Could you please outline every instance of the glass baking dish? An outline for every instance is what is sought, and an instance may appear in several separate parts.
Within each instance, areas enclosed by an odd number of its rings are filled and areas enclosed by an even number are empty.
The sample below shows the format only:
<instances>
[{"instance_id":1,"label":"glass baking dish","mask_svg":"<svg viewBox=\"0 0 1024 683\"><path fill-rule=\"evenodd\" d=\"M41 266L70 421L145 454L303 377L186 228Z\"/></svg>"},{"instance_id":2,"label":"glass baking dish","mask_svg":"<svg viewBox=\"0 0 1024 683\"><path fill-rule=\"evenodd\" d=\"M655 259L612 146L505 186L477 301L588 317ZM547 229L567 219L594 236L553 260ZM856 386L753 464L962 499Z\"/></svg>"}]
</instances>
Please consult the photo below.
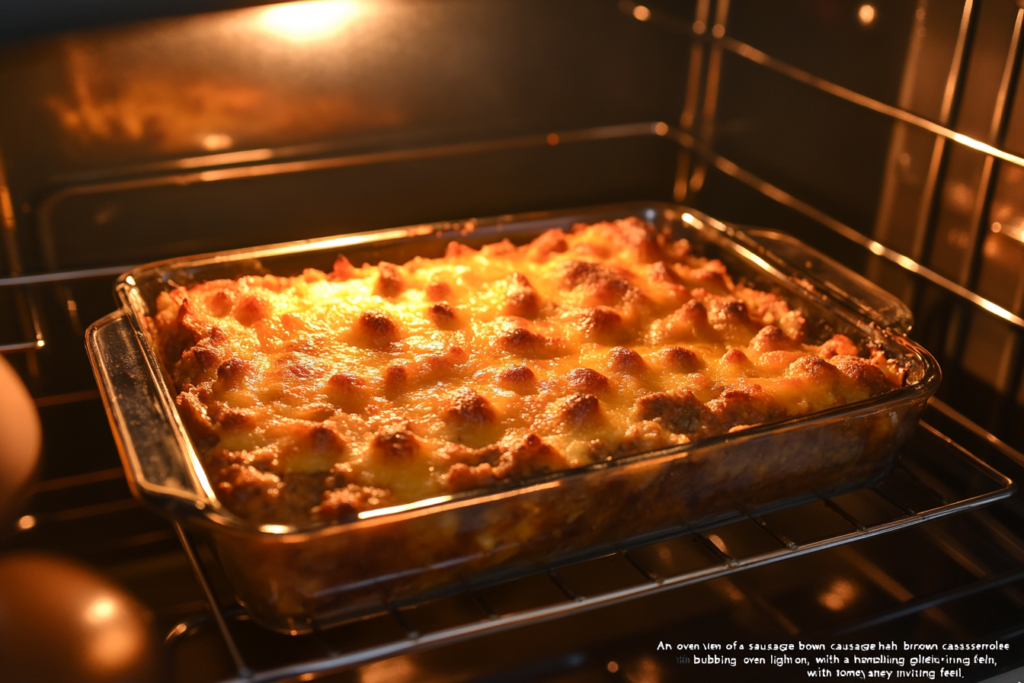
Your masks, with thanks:
<instances>
[{"instance_id":1,"label":"glass baking dish","mask_svg":"<svg viewBox=\"0 0 1024 683\"><path fill-rule=\"evenodd\" d=\"M118 279L115 292L121 308L87 330L88 350L132 490L142 502L203 535L218 554L238 598L256 620L277 632L298 633L379 609L386 604L471 585L551 563L592 554L758 506L784 503L809 494L831 494L870 483L886 475L896 463L898 448L915 429L919 413L940 382L940 370L931 355L905 337L913 320L902 302L805 245L781 233L759 230L739 231L692 209L663 203L631 203L569 211L522 214L393 229L174 259L138 267ZM403 262L415 256L437 257L453 239L474 247L506 238L522 244L548 229L635 216L690 240L699 253L723 260L733 277L780 295L805 311L814 344L842 332L860 345L880 348L905 369L904 386L866 401L635 456L389 508L366 511L351 521L308 527L253 523L232 514L218 502L175 406L171 388L142 321L155 310L156 295L172 287L249 274L297 275L311 266L328 272L339 252L354 263Z\"/></svg>"}]
</instances>

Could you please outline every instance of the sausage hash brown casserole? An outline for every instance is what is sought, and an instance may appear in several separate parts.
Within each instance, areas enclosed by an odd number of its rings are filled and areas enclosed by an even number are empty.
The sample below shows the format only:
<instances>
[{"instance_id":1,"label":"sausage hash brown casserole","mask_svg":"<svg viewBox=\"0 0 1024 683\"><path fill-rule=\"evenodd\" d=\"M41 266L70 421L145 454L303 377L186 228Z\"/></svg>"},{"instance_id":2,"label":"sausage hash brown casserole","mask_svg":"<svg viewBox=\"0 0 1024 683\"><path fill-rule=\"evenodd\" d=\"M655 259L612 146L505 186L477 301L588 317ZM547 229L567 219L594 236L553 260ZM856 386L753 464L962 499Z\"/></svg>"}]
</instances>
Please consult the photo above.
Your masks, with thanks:
<instances>
[{"instance_id":1,"label":"sausage hash brown casserole","mask_svg":"<svg viewBox=\"0 0 1024 683\"><path fill-rule=\"evenodd\" d=\"M253 276L213 281L160 294L149 328L175 385L177 405L222 503L234 513L258 523L313 524L348 519L361 512L633 455L866 399L902 385L902 373L879 352L869 353L839 334L819 345L807 343L807 321L780 297L733 281L722 262L695 255L686 239L676 241L636 218L548 231L522 247L503 241L476 250L453 242L444 257L356 267L340 256L329 274L310 268L298 277Z\"/></svg>"}]
</instances>

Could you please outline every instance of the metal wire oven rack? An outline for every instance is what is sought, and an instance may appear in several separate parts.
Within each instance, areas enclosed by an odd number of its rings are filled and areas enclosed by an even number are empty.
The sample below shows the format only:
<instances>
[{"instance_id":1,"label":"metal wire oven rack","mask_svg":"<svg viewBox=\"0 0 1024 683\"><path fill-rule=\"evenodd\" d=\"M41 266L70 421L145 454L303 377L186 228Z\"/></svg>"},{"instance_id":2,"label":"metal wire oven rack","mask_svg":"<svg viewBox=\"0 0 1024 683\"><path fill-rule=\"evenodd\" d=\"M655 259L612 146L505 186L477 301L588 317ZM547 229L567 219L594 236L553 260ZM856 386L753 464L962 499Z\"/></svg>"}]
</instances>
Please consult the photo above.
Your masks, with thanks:
<instances>
[{"instance_id":1,"label":"metal wire oven rack","mask_svg":"<svg viewBox=\"0 0 1024 683\"><path fill-rule=\"evenodd\" d=\"M0 280L0 293L10 298L4 314L22 336L0 344L0 351L21 365L50 429L48 448L81 447L60 442L60 425L70 418L97 445L88 471L65 463L48 470L16 534L0 539L2 548L51 547L96 564L144 597L166 628L169 660L186 659L213 636L227 666L207 679L306 680L371 661L596 609L685 590L687 585L728 586L765 613L784 637L800 632L795 619L780 610L758 578L774 566L793 567L825 557L862 571L888 594L888 603L828 627L833 635L882 628L919 617L941 624L953 635L968 630L971 617L954 606L990 593L1018 610L985 632L1004 641L1022 638L1023 516L1005 478L925 425L908 449L906 462L890 478L867 490L805 502L789 510L761 510L705 528L676 530L678 535L519 579L505 586L479 586L420 605L395 604L386 613L335 629L290 639L265 632L248 622L219 578L216 560L187 534L142 511L127 492L80 347L82 325L106 312L110 279L130 265L22 275L18 254L15 216L6 193L0 192L8 276ZM718 172L839 237L837 243L806 227L801 235L837 257L849 245L861 250L860 270L878 277L902 274L894 283L920 317L927 305L954 310L933 348L947 371L946 390L928 413L929 422L971 444L971 451L991 450L984 459L1017 478L1024 459L990 432L1010 433L1024 368L1024 319L1019 308L979 294L979 271L999 169L1024 165L1024 159L1003 147L1020 68L1023 9L1017 11L987 142L958 132L956 125L980 10L973 0L965 1L939 115L930 119L823 79L729 35L730 0L698 0L692 21L632 1L618 3L625 18L691 41L691 75L680 120L556 132L523 138L346 157L328 149L302 151L322 158L320 165L368 166L428 156L467 156L489 150L584 144L594 140L654 136L679 144L679 163L672 199L702 205L701 189ZM766 172L754 173L717 151L715 124L725 53L819 93L934 136L910 247L895 247L882 236L840 220ZM984 173L974 203L962 267L953 278L928 265L938 232L939 201L953 148L965 147L985 156ZM895 579L900 571L864 559L892 538L919 538L963 574L956 583L910 589ZM996 321L1009 331L1011 342L999 375L991 383L997 398L984 403L960 388L971 380L961 368L970 329L976 314ZM181 173L168 168L122 169L118 178L92 178L90 188L108 190L124 177L147 173L149 183L179 183ZM236 169L220 176L240 175L269 166L241 159L193 162L188 168ZM969 540L975 534L996 550L989 558ZM297 162L280 172L316 171L317 164ZM1004 498L994 508L977 507ZM456 620L437 622L442 613Z\"/></svg>"},{"instance_id":2,"label":"metal wire oven rack","mask_svg":"<svg viewBox=\"0 0 1024 683\"><path fill-rule=\"evenodd\" d=\"M513 582L548 584L532 588L534 593L549 593L548 599L530 608L512 611L490 604L488 592L500 595L508 586L468 585L463 593L425 602L395 603L371 618L390 622L397 639L385 636L370 644L333 637L313 623L314 635L286 639L274 648L281 664L253 665L238 642L237 619L245 617L241 606L223 607L231 598L216 595L209 574L217 569L209 554L202 562L192 539L179 525L176 530L214 610L212 615L234 661L240 681L280 681L306 674L322 674L367 662L557 618L672 589L901 529L926 521L982 506L1012 495L1016 488L1012 482L925 423L894 473L868 489L804 501L800 507L757 509L695 528L681 527L659 541L626 547L611 555L548 567L541 572L517 577ZM175 624L167 638L168 646L197 627L194 619ZM417 617L430 609L448 614L443 627ZM447 607L461 602L477 609L454 610ZM605 575L595 580L595 562ZM1012 574L1013 579L1024 576L1023 571ZM379 623L371 630L385 632Z\"/></svg>"}]
</instances>

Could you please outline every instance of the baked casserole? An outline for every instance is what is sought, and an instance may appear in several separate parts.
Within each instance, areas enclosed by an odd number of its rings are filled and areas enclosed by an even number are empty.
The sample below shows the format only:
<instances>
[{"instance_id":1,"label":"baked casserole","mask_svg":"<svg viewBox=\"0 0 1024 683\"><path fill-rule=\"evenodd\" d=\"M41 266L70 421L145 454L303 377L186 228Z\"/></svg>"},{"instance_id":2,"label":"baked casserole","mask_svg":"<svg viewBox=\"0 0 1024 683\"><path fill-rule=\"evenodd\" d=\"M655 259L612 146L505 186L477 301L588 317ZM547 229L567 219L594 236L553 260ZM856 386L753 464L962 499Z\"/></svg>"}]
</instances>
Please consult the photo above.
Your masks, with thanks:
<instances>
[{"instance_id":1,"label":"baked casserole","mask_svg":"<svg viewBox=\"0 0 1024 683\"><path fill-rule=\"evenodd\" d=\"M452 241L443 257L356 267L340 256L330 273L308 268L299 276L251 275L174 288L159 294L148 330L173 383L178 408L221 503L238 516L255 522L307 526L356 518L359 513L624 458L869 399L902 386L905 371L880 350L860 347L843 334L813 340L804 313L776 293L760 290L732 278L721 261L698 255L689 243L634 217L547 231L521 247L506 240L474 249Z\"/></svg>"}]
</instances>

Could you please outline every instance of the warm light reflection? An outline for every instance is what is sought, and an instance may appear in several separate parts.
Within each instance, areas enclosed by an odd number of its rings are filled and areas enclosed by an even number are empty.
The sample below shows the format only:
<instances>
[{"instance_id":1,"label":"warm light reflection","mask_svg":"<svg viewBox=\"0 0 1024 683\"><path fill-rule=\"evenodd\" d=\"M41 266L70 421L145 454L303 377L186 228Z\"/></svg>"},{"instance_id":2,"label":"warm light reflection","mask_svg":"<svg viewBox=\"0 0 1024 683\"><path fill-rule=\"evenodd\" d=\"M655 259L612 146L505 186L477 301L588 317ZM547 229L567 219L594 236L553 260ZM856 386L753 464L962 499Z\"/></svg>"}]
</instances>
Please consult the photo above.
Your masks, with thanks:
<instances>
[{"instance_id":1,"label":"warm light reflection","mask_svg":"<svg viewBox=\"0 0 1024 683\"><path fill-rule=\"evenodd\" d=\"M840 611L849 605L857 596L857 588L851 583L845 579L836 579L818 598L819 603L831 611Z\"/></svg>"},{"instance_id":2,"label":"warm light reflection","mask_svg":"<svg viewBox=\"0 0 1024 683\"><path fill-rule=\"evenodd\" d=\"M212 133L204 136L201 143L203 148L208 151L220 151L228 149L233 146L233 140L231 136L223 133Z\"/></svg>"},{"instance_id":3,"label":"warm light reflection","mask_svg":"<svg viewBox=\"0 0 1024 683\"><path fill-rule=\"evenodd\" d=\"M35 517L31 515L23 515L17 522L17 527L21 530L27 530L32 528L36 525L37 521Z\"/></svg>"},{"instance_id":4,"label":"warm light reflection","mask_svg":"<svg viewBox=\"0 0 1024 683\"><path fill-rule=\"evenodd\" d=\"M422 680L423 672L417 666L414 660L408 657L399 657L370 664L359 668L358 675L359 683L403 683L407 681L415 681Z\"/></svg>"},{"instance_id":5,"label":"warm light reflection","mask_svg":"<svg viewBox=\"0 0 1024 683\"><path fill-rule=\"evenodd\" d=\"M650 10L646 7L642 5L637 5L633 10L633 16L638 20L642 21L646 21L650 18L651 14Z\"/></svg>"},{"instance_id":6,"label":"warm light reflection","mask_svg":"<svg viewBox=\"0 0 1024 683\"><path fill-rule=\"evenodd\" d=\"M447 502L453 498L449 495L444 495L425 499L407 504L382 508L361 512L357 515L359 519L365 519L392 514L409 511Z\"/></svg>"},{"instance_id":7,"label":"warm light reflection","mask_svg":"<svg viewBox=\"0 0 1024 683\"><path fill-rule=\"evenodd\" d=\"M326 38L336 33L355 17L364 11L363 3L353 0L309 0L304 2L294 2L270 6L261 10L259 22L262 27L270 32L292 41L303 42Z\"/></svg>"},{"instance_id":8,"label":"warm light reflection","mask_svg":"<svg viewBox=\"0 0 1024 683\"><path fill-rule=\"evenodd\" d=\"M615 673L619 670L619 666L617 662L613 661L609 661L607 665L607 670L611 673Z\"/></svg>"},{"instance_id":9,"label":"warm light reflection","mask_svg":"<svg viewBox=\"0 0 1024 683\"><path fill-rule=\"evenodd\" d=\"M1001 222L993 222L991 226L991 231L1019 241L1024 242L1024 219L1018 219Z\"/></svg>"},{"instance_id":10,"label":"warm light reflection","mask_svg":"<svg viewBox=\"0 0 1024 683\"><path fill-rule=\"evenodd\" d=\"M726 544L717 534L711 534L707 537L721 552L726 553L728 552Z\"/></svg>"},{"instance_id":11,"label":"warm light reflection","mask_svg":"<svg viewBox=\"0 0 1024 683\"><path fill-rule=\"evenodd\" d=\"M876 8L870 4L864 4L859 7L858 12L858 19L862 26L868 26L872 24L876 17Z\"/></svg>"},{"instance_id":12,"label":"warm light reflection","mask_svg":"<svg viewBox=\"0 0 1024 683\"><path fill-rule=\"evenodd\" d=\"M119 624L104 629L95 634L89 643L89 657L92 665L100 671L123 671L134 661L138 658L139 654L145 647L145 633L135 624Z\"/></svg>"},{"instance_id":13,"label":"warm light reflection","mask_svg":"<svg viewBox=\"0 0 1024 683\"><path fill-rule=\"evenodd\" d=\"M94 602L86 609L85 616L86 621L92 624L97 624L109 621L114 614L116 609L114 601L109 598L100 598Z\"/></svg>"}]
</instances>

